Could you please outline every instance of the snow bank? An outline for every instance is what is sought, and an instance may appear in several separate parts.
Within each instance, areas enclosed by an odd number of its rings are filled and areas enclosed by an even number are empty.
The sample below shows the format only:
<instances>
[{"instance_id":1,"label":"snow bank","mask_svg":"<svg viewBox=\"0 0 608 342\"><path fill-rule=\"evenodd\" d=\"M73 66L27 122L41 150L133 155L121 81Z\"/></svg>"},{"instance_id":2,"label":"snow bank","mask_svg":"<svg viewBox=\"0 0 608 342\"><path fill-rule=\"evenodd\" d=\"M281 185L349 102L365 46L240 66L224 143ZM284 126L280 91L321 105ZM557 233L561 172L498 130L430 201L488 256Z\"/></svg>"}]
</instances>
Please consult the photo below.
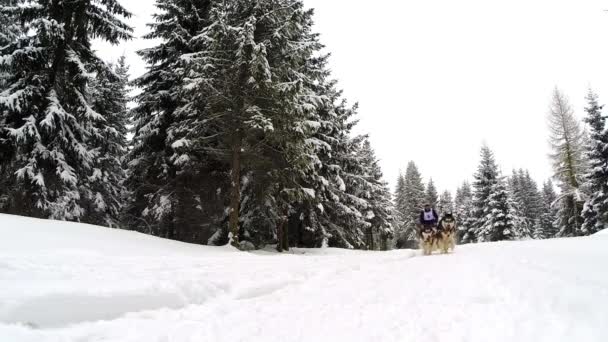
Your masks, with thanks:
<instances>
[{"instance_id":1,"label":"snow bank","mask_svg":"<svg viewBox=\"0 0 608 342\"><path fill-rule=\"evenodd\" d=\"M415 251L365 252L334 249L296 250L280 256L270 250L246 253L223 247L204 247L160 239L131 232L84 225L0 215L0 323L1 341L146 341L403 341L569 341L602 342L608 339L608 274L598 260L608 259L606 233L584 238L492 243L457 247L456 254L421 257Z\"/></svg>"},{"instance_id":2,"label":"snow bank","mask_svg":"<svg viewBox=\"0 0 608 342\"><path fill-rule=\"evenodd\" d=\"M263 268L251 269L250 265L257 265L259 260L271 260L276 252L262 251L254 253L241 253L230 247L214 247L189 244L154 237L140 233L75 223L36 219L0 214L0 233L4 238L0 242L0 280L3 285L0 294L0 322L12 324L21 323L40 328L61 327L83 322L115 319L128 313L161 309L180 309L192 304L200 305L211 299L229 296L239 299L259 296L301 280L301 274L291 274L287 268L274 271L271 263ZM284 258L300 255L323 256L344 254L349 252L337 249L311 250L295 250ZM242 278L238 275L243 267L249 268L247 277ZM300 272L313 272L304 268Z\"/></svg>"},{"instance_id":3,"label":"snow bank","mask_svg":"<svg viewBox=\"0 0 608 342\"><path fill-rule=\"evenodd\" d=\"M195 281L194 277L202 275L195 272L191 276L187 274L199 258L233 256L238 259L241 254L228 248L207 247L160 239L139 233L81 224L27 218L0 214L0 234L6 238L0 240L0 279L3 285L0 294L0 321L9 323L22 322L41 327L60 326L78 322L117 318L127 312L167 308L178 308L193 303L201 303L224 290L221 283L205 281Z\"/></svg>"},{"instance_id":4,"label":"snow bank","mask_svg":"<svg viewBox=\"0 0 608 342\"><path fill-rule=\"evenodd\" d=\"M608 229L604 229L600 231L595 234L595 235L600 236L608 236Z\"/></svg>"},{"instance_id":5,"label":"snow bank","mask_svg":"<svg viewBox=\"0 0 608 342\"><path fill-rule=\"evenodd\" d=\"M230 249L218 248L183 243L154 237L136 232L68 222L36 219L10 215L0 214L0 232L9 238L0 240L0 255L15 255L37 253L53 253L81 255L112 256L155 256L159 257L180 256L200 256L206 254L230 253Z\"/></svg>"}]
</instances>

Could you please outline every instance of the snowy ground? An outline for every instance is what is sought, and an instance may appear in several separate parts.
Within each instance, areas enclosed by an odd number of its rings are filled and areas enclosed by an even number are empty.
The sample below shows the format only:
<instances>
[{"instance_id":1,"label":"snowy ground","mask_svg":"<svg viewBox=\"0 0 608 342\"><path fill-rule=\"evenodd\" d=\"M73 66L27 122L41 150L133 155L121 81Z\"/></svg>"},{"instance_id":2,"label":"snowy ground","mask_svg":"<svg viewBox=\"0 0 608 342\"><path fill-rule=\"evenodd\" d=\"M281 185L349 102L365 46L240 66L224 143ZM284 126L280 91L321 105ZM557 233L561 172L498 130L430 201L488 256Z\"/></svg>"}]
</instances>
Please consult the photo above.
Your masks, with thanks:
<instances>
[{"instance_id":1,"label":"snowy ground","mask_svg":"<svg viewBox=\"0 0 608 342\"><path fill-rule=\"evenodd\" d=\"M268 252L244 253L225 248L204 247L163 240L131 232L89 226L0 215L0 340L9 342L28 341L139 341L146 342L231 341L450 341L576 341L608 341L608 232L585 238L486 244L458 247L455 254L423 257L416 251L366 252L335 250L298 250L284 256Z\"/></svg>"}]
</instances>

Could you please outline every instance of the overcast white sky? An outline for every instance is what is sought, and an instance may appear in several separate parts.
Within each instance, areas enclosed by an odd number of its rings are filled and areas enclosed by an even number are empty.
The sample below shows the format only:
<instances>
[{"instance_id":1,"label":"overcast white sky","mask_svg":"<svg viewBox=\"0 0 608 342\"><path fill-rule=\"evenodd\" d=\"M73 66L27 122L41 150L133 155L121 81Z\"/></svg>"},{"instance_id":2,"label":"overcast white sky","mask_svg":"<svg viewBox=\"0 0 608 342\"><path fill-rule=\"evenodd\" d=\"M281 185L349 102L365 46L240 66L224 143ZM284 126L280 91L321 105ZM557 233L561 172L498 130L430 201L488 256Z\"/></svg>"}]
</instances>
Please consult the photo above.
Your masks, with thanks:
<instances>
[{"instance_id":1,"label":"overcast white sky","mask_svg":"<svg viewBox=\"0 0 608 342\"><path fill-rule=\"evenodd\" d=\"M541 182L551 174L548 158L546 115L552 90L556 85L568 95L578 115L582 117L585 97L589 85L598 92L603 103L608 103L608 25L608 2L595 0L512 0L507 2L492 0L409 0L405 1L385 0L303 0L316 11L316 29L331 55L330 65L349 101L360 103L358 133L369 133L387 181L393 186L400 169L404 170L409 159L416 161L426 181L431 176L438 188L453 191L465 179L470 180L477 166L481 144L485 141L495 153L498 161L505 174L514 168L528 168L534 178ZM112 61L123 53L127 53L134 77L144 72L145 65L133 52L152 43L138 39L116 47L96 45L104 57ZM135 13L133 21L138 37L147 31L145 25L155 9L153 0L122 0L123 4Z\"/></svg>"}]
</instances>

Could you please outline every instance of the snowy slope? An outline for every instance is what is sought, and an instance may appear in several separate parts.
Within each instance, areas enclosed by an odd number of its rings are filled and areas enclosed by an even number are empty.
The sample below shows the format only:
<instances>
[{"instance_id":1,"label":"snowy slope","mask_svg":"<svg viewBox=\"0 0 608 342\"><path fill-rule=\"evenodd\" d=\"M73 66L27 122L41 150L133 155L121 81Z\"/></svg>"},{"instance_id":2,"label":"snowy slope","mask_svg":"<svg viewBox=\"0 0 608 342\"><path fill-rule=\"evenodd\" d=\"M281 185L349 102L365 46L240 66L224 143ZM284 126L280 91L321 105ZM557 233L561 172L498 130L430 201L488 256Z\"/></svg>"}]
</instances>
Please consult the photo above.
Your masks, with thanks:
<instances>
[{"instance_id":1,"label":"snowy slope","mask_svg":"<svg viewBox=\"0 0 608 342\"><path fill-rule=\"evenodd\" d=\"M422 257L415 251L364 252L329 249L319 250L300 250L284 255L267 252L243 253L227 248L189 245L130 232L77 224L0 215L0 341L7 341L282 341L568 341L607 341L608 333L608 234L602 233L586 238L485 244L458 247L454 255Z\"/></svg>"}]
</instances>

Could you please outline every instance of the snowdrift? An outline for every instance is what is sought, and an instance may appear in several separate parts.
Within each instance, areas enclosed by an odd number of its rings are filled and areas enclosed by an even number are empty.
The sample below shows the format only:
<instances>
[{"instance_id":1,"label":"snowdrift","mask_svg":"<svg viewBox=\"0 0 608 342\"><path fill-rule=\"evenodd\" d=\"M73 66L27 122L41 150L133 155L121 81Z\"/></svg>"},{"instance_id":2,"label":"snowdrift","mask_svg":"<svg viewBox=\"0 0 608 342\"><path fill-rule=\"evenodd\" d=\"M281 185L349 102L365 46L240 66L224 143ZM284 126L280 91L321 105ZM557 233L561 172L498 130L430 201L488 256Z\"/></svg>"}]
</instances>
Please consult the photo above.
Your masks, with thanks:
<instances>
[{"instance_id":1,"label":"snowdrift","mask_svg":"<svg viewBox=\"0 0 608 342\"><path fill-rule=\"evenodd\" d=\"M608 234L601 233L585 238L493 243L457 247L455 254L422 257L415 251L366 252L333 249L297 250L281 255L268 251L245 253L226 247L210 247L180 243L132 232L78 224L0 215L0 336L2 341L283 341L514 341L606 341L608 337L608 272L601 262L608 259Z\"/></svg>"}]
</instances>

